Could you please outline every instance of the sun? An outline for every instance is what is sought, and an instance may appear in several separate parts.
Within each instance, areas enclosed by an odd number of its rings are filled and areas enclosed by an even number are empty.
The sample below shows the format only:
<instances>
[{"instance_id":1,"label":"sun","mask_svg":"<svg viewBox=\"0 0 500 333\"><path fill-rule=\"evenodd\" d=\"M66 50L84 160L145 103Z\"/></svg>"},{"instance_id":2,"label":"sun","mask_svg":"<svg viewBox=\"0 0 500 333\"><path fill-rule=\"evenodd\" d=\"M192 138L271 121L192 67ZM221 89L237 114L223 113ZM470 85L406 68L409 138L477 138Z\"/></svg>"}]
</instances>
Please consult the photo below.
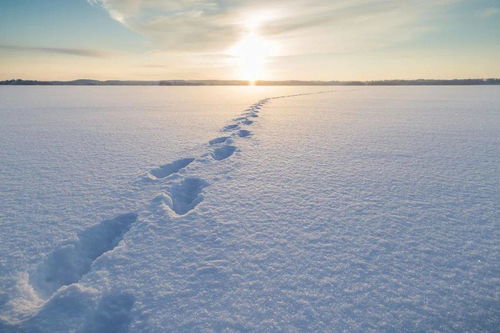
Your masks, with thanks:
<instances>
[{"instance_id":1,"label":"sun","mask_svg":"<svg viewBox=\"0 0 500 333\"><path fill-rule=\"evenodd\" d=\"M238 75L241 79L249 81L252 85L265 74L265 67L271 54L273 47L272 43L258 34L259 20L252 20L247 25L247 30L246 35L228 52L235 58L238 69Z\"/></svg>"},{"instance_id":2,"label":"sun","mask_svg":"<svg viewBox=\"0 0 500 333\"><path fill-rule=\"evenodd\" d=\"M234 50L234 54L237 58L237 62L239 69L239 74L242 79L247 80L253 83L257 80L262 77L265 65L268 57L269 49L268 42L255 33L249 33L245 38L238 43Z\"/></svg>"}]
</instances>

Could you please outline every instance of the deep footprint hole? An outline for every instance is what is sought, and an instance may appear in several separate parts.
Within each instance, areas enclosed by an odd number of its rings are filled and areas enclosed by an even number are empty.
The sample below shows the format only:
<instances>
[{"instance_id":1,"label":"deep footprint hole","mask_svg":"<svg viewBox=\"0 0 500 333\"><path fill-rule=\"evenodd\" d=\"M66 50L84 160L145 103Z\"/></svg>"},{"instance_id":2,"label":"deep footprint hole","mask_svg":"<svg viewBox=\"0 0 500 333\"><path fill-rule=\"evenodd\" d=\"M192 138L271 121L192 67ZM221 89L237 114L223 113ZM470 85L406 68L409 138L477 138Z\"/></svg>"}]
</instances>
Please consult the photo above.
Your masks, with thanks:
<instances>
[{"instance_id":1,"label":"deep footprint hole","mask_svg":"<svg viewBox=\"0 0 500 333\"><path fill-rule=\"evenodd\" d=\"M199 178L191 177L185 179L180 183L172 186L169 192L171 200L171 207L174 212L179 215L183 215L187 213L196 207L202 200L201 193L204 188L209 185L207 182Z\"/></svg>"},{"instance_id":2,"label":"deep footprint hole","mask_svg":"<svg viewBox=\"0 0 500 333\"><path fill-rule=\"evenodd\" d=\"M193 159L195 158L185 158L174 161L168 164L163 165L157 168L150 171L150 174L157 178L163 178L167 177L172 174L178 172L182 169L186 167L195 160Z\"/></svg>"},{"instance_id":3,"label":"deep footprint hole","mask_svg":"<svg viewBox=\"0 0 500 333\"><path fill-rule=\"evenodd\" d=\"M137 214L133 213L127 213L119 216L113 219L104 221L87 229L80 233L76 241L64 243L54 250L37 268L30 276L30 283L44 299L49 297L62 286L68 285L78 282L84 275L90 271L92 263L99 257L105 253L114 249L123 238L137 218Z\"/></svg>"},{"instance_id":4,"label":"deep footprint hole","mask_svg":"<svg viewBox=\"0 0 500 333\"><path fill-rule=\"evenodd\" d=\"M212 153L212 157L216 160L218 161L223 160L229 157L235 152L236 148L235 146L226 145L226 146L215 149L214 150Z\"/></svg>"}]
</instances>

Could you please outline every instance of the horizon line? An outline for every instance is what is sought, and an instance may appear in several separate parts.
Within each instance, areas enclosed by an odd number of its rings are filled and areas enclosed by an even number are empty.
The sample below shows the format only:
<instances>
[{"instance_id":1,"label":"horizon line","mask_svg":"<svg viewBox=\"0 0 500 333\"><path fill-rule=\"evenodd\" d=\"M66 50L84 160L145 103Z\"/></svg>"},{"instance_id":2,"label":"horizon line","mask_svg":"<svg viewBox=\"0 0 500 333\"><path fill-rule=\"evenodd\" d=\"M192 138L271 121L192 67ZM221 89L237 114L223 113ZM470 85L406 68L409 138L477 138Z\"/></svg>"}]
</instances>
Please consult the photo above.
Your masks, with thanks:
<instances>
[{"instance_id":1,"label":"horizon line","mask_svg":"<svg viewBox=\"0 0 500 333\"><path fill-rule=\"evenodd\" d=\"M0 85L86 85L90 86L123 85L176 86L267 86L313 85L322 86L347 85L500 85L500 78L465 78L443 79L429 79L422 78L418 79L392 79L370 80L255 80L255 81L231 79L179 79L157 80L117 80L113 79L107 80L86 79L64 80L35 80L13 79L0 81Z\"/></svg>"}]
</instances>

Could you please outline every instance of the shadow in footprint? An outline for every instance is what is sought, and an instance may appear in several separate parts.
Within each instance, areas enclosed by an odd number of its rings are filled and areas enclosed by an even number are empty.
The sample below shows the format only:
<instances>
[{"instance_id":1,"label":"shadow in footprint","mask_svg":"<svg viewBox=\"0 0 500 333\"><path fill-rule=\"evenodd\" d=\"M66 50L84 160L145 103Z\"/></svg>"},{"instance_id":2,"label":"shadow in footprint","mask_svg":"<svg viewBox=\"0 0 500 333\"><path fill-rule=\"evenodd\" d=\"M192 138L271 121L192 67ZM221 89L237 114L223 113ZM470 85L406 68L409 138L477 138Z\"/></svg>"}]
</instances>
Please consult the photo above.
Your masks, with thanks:
<instances>
[{"instance_id":1,"label":"shadow in footprint","mask_svg":"<svg viewBox=\"0 0 500 333\"><path fill-rule=\"evenodd\" d=\"M180 159L168 164L163 165L157 168L150 171L150 174L157 178L163 178L167 177L172 174L177 172L189 165L190 163L194 161L194 158L183 158L185 159Z\"/></svg>"},{"instance_id":2,"label":"shadow in footprint","mask_svg":"<svg viewBox=\"0 0 500 333\"><path fill-rule=\"evenodd\" d=\"M223 160L229 157L235 152L236 148L236 147L228 145L222 147L214 149L214 150L212 153L212 157L216 160Z\"/></svg>"},{"instance_id":3,"label":"shadow in footprint","mask_svg":"<svg viewBox=\"0 0 500 333\"><path fill-rule=\"evenodd\" d=\"M129 331L129 326L132 320L131 313L135 300L133 296L129 294L110 294L102 297L96 310L86 323L81 331L83 333L99 333L116 332L125 333Z\"/></svg>"},{"instance_id":4,"label":"shadow in footprint","mask_svg":"<svg viewBox=\"0 0 500 333\"><path fill-rule=\"evenodd\" d=\"M170 202L166 202L169 206L175 213L179 215L183 215L189 212L201 202L203 198L200 194L203 189L210 184L199 178L191 177L190 178L186 178L179 183L172 186L169 190L169 196Z\"/></svg>"},{"instance_id":5,"label":"shadow in footprint","mask_svg":"<svg viewBox=\"0 0 500 333\"><path fill-rule=\"evenodd\" d=\"M247 120L249 119L242 121L242 124L246 125L250 125L254 122L251 120Z\"/></svg>"},{"instance_id":6,"label":"shadow in footprint","mask_svg":"<svg viewBox=\"0 0 500 333\"><path fill-rule=\"evenodd\" d=\"M220 137L210 140L209 143L211 145L213 145L225 142L226 140L230 138L231 137L226 136L224 137Z\"/></svg>"},{"instance_id":7,"label":"shadow in footprint","mask_svg":"<svg viewBox=\"0 0 500 333\"><path fill-rule=\"evenodd\" d=\"M239 128L239 125L235 124L230 124L232 125L228 125L223 128L223 131L231 131Z\"/></svg>"},{"instance_id":8,"label":"shadow in footprint","mask_svg":"<svg viewBox=\"0 0 500 333\"><path fill-rule=\"evenodd\" d=\"M238 136L241 137L247 137L251 135L251 132L248 130L242 130L238 131Z\"/></svg>"},{"instance_id":9,"label":"shadow in footprint","mask_svg":"<svg viewBox=\"0 0 500 333\"><path fill-rule=\"evenodd\" d=\"M16 333L21 332L20 329L15 326L9 324L5 322L0 319L0 332L7 333Z\"/></svg>"},{"instance_id":10,"label":"shadow in footprint","mask_svg":"<svg viewBox=\"0 0 500 333\"><path fill-rule=\"evenodd\" d=\"M83 286L79 284L73 284L62 289L52 295L50 299L42 305L35 314L19 324L17 332L75 332L77 327L92 311L95 306L95 298L97 290Z\"/></svg>"},{"instance_id":11,"label":"shadow in footprint","mask_svg":"<svg viewBox=\"0 0 500 333\"><path fill-rule=\"evenodd\" d=\"M35 272L30 275L30 283L38 292L42 297L47 298L51 296L56 290L63 286L78 282L82 276L89 272L92 264L95 260L106 252L112 250L117 246L131 226L137 219L137 214L133 213L127 213L119 216L113 219L104 221L87 229L79 234L78 240L63 244L53 251L37 268Z\"/></svg>"}]
</instances>

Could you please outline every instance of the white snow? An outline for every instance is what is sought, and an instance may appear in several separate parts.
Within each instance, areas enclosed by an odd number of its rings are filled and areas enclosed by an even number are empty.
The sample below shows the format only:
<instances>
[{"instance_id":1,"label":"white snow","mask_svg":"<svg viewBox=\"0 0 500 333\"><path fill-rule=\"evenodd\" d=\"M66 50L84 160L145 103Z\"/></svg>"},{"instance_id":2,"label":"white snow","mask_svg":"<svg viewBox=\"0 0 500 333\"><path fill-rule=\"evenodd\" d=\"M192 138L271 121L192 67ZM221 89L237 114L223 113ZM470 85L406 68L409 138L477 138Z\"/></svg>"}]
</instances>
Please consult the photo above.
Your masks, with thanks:
<instances>
[{"instance_id":1,"label":"white snow","mask_svg":"<svg viewBox=\"0 0 500 333\"><path fill-rule=\"evenodd\" d=\"M51 332L280 331L374 331L496 331L500 325L499 223L500 211L500 87L232 87L0 87L0 332Z\"/></svg>"}]
</instances>

